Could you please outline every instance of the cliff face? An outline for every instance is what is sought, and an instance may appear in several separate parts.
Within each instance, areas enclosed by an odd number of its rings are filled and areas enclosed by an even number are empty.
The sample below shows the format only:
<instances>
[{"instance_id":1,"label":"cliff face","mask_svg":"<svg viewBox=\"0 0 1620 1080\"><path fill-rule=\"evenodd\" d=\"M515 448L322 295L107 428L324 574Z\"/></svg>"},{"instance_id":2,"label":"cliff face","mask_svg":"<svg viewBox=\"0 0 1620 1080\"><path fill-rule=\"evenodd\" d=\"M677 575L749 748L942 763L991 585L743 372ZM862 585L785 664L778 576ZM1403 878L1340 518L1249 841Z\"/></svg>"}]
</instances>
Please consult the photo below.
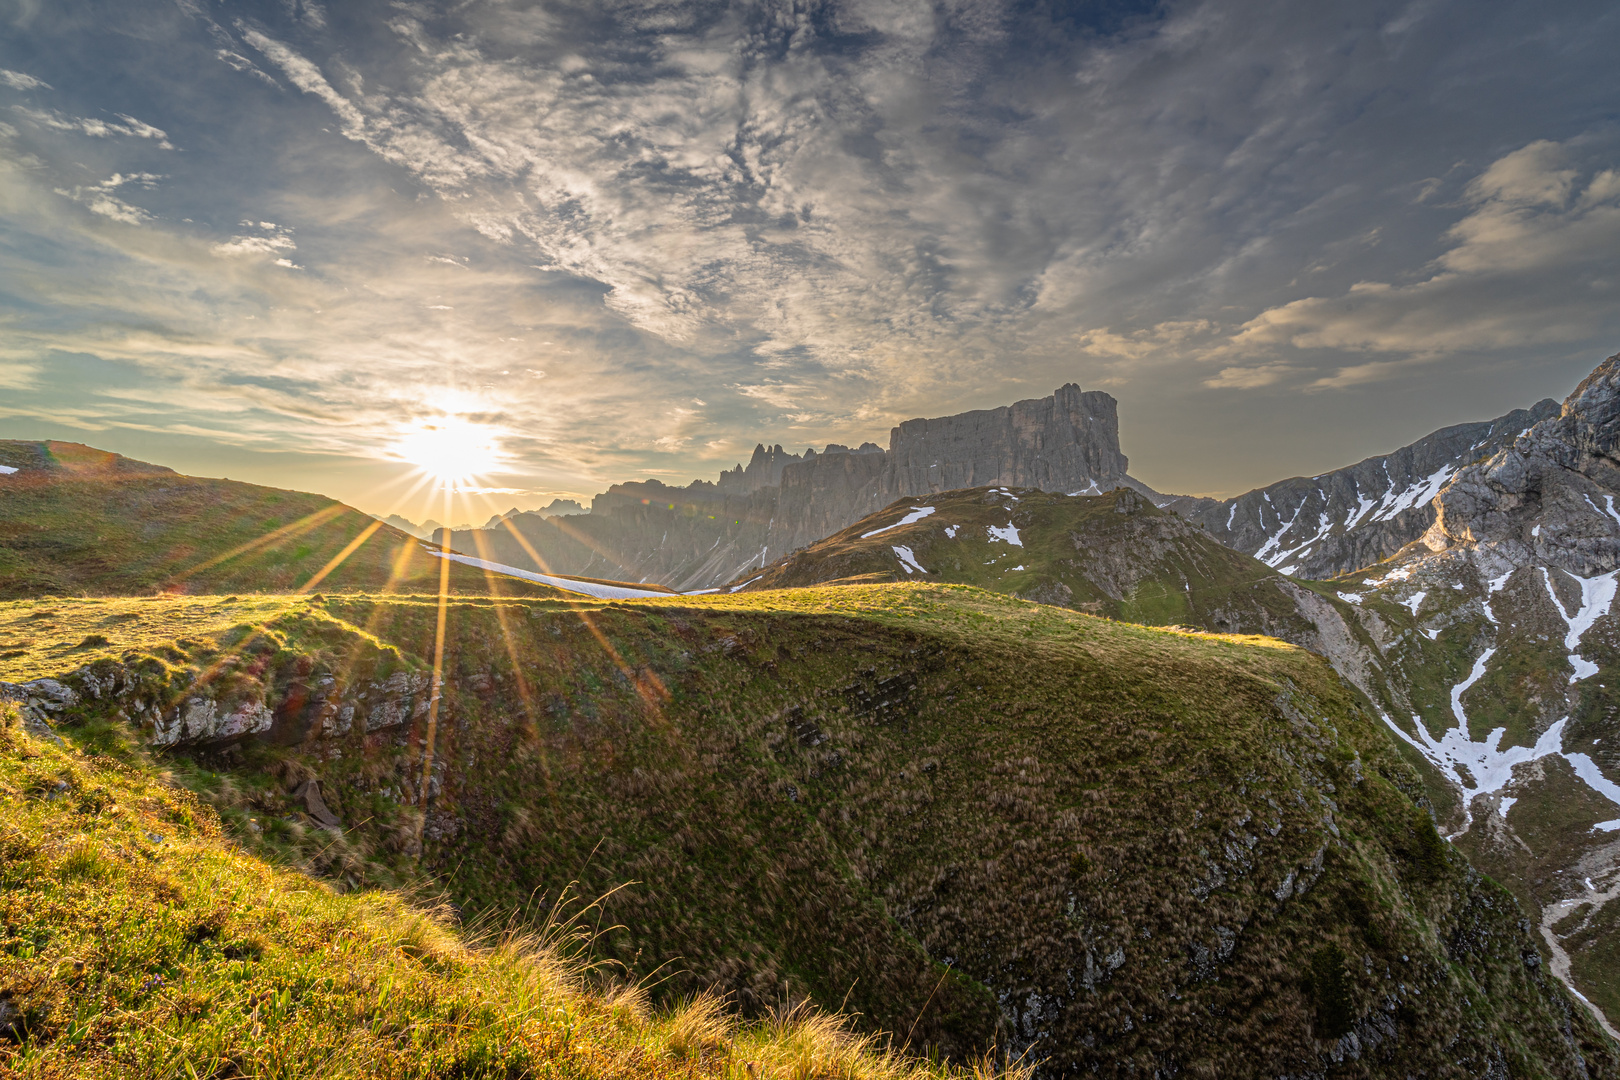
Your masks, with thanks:
<instances>
[{"instance_id":1,"label":"cliff face","mask_svg":"<svg viewBox=\"0 0 1620 1080\"><path fill-rule=\"evenodd\" d=\"M1492 456L1460 471L1435 500L1436 518L1422 540L1431 552L1458 547L1468 548L1483 567L1497 573L1539 563L1584 580L1620 567L1620 513L1614 506L1620 491L1620 354L1605 360L1568 398L1557 416L1529 428Z\"/></svg>"},{"instance_id":2,"label":"cliff face","mask_svg":"<svg viewBox=\"0 0 1620 1080\"><path fill-rule=\"evenodd\" d=\"M717 484L702 480L680 489L653 480L614 485L594 500L590 515L545 523L535 514L521 514L491 529L455 532L452 543L458 550L528 569L659 583L684 591L717 587L837 531L901 497L983 485L1019 486L1066 493L1106 491L1122 483L1139 486L1125 475L1128 463L1119 447L1117 403L1110 395L1066 384L1049 397L941 418L910 420L891 430L887 452L870 442L854 449L838 445L797 454L759 444L748 464L722 473Z\"/></svg>"},{"instance_id":3,"label":"cliff face","mask_svg":"<svg viewBox=\"0 0 1620 1080\"><path fill-rule=\"evenodd\" d=\"M1539 422L1558 414L1558 404L1549 399L1489 421L1444 428L1396 451L1313 477L1288 479L1225 501L1179 497L1163 505L1207 529L1211 536L1290 575L1310 579L1329 578L1378 563L1422 536L1435 520L1434 496L1472 463L1493 456Z\"/></svg>"},{"instance_id":4,"label":"cliff face","mask_svg":"<svg viewBox=\"0 0 1620 1080\"><path fill-rule=\"evenodd\" d=\"M1119 446L1117 401L1105 392L1084 392L1076 384L1066 384L1048 398L1024 400L998 409L974 411L946 418L910 420L893 429L882 493L884 504L898 497L989 485L1029 487L1064 493L1089 488L1091 494L1110 489L1125 478L1128 463Z\"/></svg>"}]
</instances>

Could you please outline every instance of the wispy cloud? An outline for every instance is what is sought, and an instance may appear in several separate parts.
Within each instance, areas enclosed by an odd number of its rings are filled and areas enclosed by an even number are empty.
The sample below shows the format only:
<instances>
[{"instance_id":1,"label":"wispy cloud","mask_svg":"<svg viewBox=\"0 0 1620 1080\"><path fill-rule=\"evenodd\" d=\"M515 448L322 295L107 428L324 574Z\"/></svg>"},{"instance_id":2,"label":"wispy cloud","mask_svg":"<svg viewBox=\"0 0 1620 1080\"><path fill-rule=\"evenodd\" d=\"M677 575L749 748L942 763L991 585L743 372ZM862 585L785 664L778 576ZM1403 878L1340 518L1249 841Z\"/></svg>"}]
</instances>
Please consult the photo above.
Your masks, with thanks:
<instances>
[{"instance_id":1,"label":"wispy cloud","mask_svg":"<svg viewBox=\"0 0 1620 1080\"><path fill-rule=\"evenodd\" d=\"M1395 428L1441 411L1350 415L1334 404L1390 379L1436 379L1485 359L1511 373L1513 350L1594 351L1619 332L1620 143L1602 119L1616 30L1599 3L1471 9L1429 1L1359 8L1232 0L1068 9L997 0L968 4L494 3L131 1L94 30L46 10L25 42L0 44L5 108L0 215L18 239L0 264L18 287L5 353L45 374L28 383L41 409L66 414L48 376L62 356L87 357L156 392L141 400L85 392L107 418L175 431L221 408L251 437L362 459L395 427L452 407L524 435L513 447L535 488L585 494L627 474L702 475L760 439L857 442L906 417L1002 403L1073 379L1121 397L1133 462L1162 487L1211 488L1274 480L1276 446L1301 446L1297 434L1259 437L1284 414L1311 430L1310 452L1372 453ZM116 102L35 61L67 43L126 68ZM1530 393L1528 376L1495 385L1503 407ZM1244 457L1240 435L1272 448Z\"/></svg>"},{"instance_id":2,"label":"wispy cloud","mask_svg":"<svg viewBox=\"0 0 1620 1080\"><path fill-rule=\"evenodd\" d=\"M28 74L7 69L0 68L0 83L16 90L51 89L50 85L42 80Z\"/></svg>"}]
</instances>

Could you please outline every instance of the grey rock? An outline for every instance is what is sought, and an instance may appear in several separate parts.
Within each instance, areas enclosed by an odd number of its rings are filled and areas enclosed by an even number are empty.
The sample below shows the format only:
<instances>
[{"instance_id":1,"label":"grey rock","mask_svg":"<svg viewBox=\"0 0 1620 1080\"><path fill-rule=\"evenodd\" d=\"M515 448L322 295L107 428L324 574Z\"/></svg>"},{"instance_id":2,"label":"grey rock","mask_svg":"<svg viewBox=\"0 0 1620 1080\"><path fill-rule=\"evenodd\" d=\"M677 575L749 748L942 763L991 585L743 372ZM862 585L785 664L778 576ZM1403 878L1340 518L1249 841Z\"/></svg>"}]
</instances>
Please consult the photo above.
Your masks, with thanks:
<instances>
[{"instance_id":1,"label":"grey rock","mask_svg":"<svg viewBox=\"0 0 1620 1080\"><path fill-rule=\"evenodd\" d=\"M1436 519L1433 500L1443 486L1468 466L1512 445L1524 431L1558 414L1558 404L1549 399L1489 421L1446 427L1396 451L1313 477L1288 479L1225 501L1178 496L1159 503L1205 528L1216 539L1291 575L1309 579L1326 579L1380 562L1420 538Z\"/></svg>"},{"instance_id":2,"label":"grey rock","mask_svg":"<svg viewBox=\"0 0 1620 1080\"><path fill-rule=\"evenodd\" d=\"M316 778L308 778L298 785L291 794L296 799L300 800L309 816L321 827L334 832L341 831L341 821L330 809L322 797L320 780Z\"/></svg>"},{"instance_id":3,"label":"grey rock","mask_svg":"<svg viewBox=\"0 0 1620 1080\"><path fill-rule=\"evenodd\" d=\"M1481 570L1493 578L1520 566L1540 563L1583 578L1607 572L1620 566L1620 404L1620 356L1606 359L1566 400L1558 416L1540 422L1487 459L1462 469L1435 498L1436 518L1421 540L1432 553L1465 546Z\"/></svg>"},{"instance_id":4,"label":"grey rock","mask_svg":"<svg viewBox=\"0 0 1620 1080\"><path fill-rule=\"evenodd\" d=\"M1126 474L1128 461L1119 448L1117 404L1110 395L1068 384L1047 397L941 418L908 420L891 430L888 450L867 442L854 449L837 444L795 455L778 446L757 445L749 463L721 473L718 482L698 481L679 489L654 480L614 485L593 500L590 515L563 520L522 513L475 538L471 531L455 533L451 544L461 551L489 551L495 560L529 569L666 584L682 591L716 587L835 532L899 498L986 484L1032 487L1050 491L1101 493L1124 483L1152 497L1153 493ZM535 565L530 548L544 560L545 567ZM523 543L512 536L506 524L522 533Z\"/></svg>"},{"instance_id":5,"label":"grey rock","mask_svg":"<svg viewBox=\"0 0 1620 1080\"><path fill-rule=\"evenodd\" d=\"M246 736L269 731L275 718L273 712L261 701L243 702L227 708L209 697L190 697L170 712L160 716L153 728L150 740L152 745L160 747L228 742Z\"/></svg>"}]
</instances>

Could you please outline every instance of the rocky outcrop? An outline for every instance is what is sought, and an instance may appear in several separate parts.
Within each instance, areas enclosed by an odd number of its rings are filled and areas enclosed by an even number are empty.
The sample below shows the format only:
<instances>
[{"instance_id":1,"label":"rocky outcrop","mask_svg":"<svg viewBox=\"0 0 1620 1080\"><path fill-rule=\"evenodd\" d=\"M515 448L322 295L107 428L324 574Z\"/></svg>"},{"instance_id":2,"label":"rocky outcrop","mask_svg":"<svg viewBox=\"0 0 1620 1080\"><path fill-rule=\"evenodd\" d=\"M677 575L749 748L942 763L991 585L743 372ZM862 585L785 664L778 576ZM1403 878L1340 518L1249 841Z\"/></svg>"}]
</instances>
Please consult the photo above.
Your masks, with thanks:
<instances>
[{"instance_id":1,"label":"rocky outcrop","mask_svg":"<svg viewBox=\"0 0 1620 1080\"><path fill-rule=\"evenodd\" d=\"M1435 498L1436 519L1421 539L1430 552L1466 545L1484 569L1500 572L1532 564L1544 564L1584 579L1606 573L1620 565L1620 424L1620 354L1606 360L1568 397L1559 414L1532 427L1487 459L1463 469Z\"/></svg>"},{"instance_id":2,"label":"rocky outcrop","mask_svg":"<svg viewBox=\"0 0 1620 1080\"><path fill-rule=\"evenodd\" d=\"M1076 384L1067 384L1047 398L1026 400L991 410L977 410L945 418L909 420L893 429L881 491L882 505L900 497L996 484L1058 492L1101 493L1125 480L1129 462L1120 449L1116 399L1100 391L1085 392Z\"/></svg>"},{"instance_id":3,"label":"rocky outcrop","mask_svg":"<svg viewBox=\"0 0 1620 1080\"><path fill-rule=\"evenodd\" d=\"M10 703L18 706L25 729L37 736L61 742L52 727L53 719L78 703L80 699L76 691L55 679L44 678L21 684L0 682L0 703Z\"/></svg>"},{"instance_id":4,"label":"rocky outcrop","mask_svg":"<svg viewBox=\"0 0 1620 1080\"><path fill-rule=\"evenodd\" d=\"M1225 501L1179 497L1160 504L1203 526L1216 539L1294 577L1326 579L1383 561L1423 535L1435 519L1434 497L1461 470L1502 450L1541 421L1557 415L1559 406L1548 398L1527 410L1516 410L1493 420L1444 428L1394 452L1313 477L1288 479Z\"/></svg>"},{"instance_id":5,"label":"rocky outcrop","mask_svg":"<svg viewBox=\"0 0 1620 1080\"><path fill-rule=\"evenodd\" d=\"M1067 384L1050 396L942 418L909 420L891 430L888 451L871 442L854 449L836 444L798 454L759 444L747 465L723 472L716 483L700 480L680 489L652 480L615 485L594 499L590 515L560 521L524 513L491 530L455 532L451 545L511 565L550 572L660 583L682 591L713 588L837 531L900 497L989 484L1038 488L1045 491L1098 493L1122 483L1147 491L1125 474L1129 463L1119 448L1117 403L1110 395Z\"/></svg>"},{"instance_id":6,"label":"rocky outcrop","mask_svg":"<svg viewBox=\"0 0 1620 1080\"><path fill-rule=\"evenodd\" d=\"M154 748L221 747L250 737L283 744L300 743L312 735L346 736L357 723L366 733L407 725L425 717L430 706L431 675L423 671L397 670L383 678L342 685L331 675L320 676L311 683L294 682L273 691L265 687L250 695L206 683L187 683L183 677L170 677L104 659L56 679L41 679L23 684L0 683L0 701L18 702L31 726L53 724L83 703L109 705Z\"/></svg>"}]
</instances>

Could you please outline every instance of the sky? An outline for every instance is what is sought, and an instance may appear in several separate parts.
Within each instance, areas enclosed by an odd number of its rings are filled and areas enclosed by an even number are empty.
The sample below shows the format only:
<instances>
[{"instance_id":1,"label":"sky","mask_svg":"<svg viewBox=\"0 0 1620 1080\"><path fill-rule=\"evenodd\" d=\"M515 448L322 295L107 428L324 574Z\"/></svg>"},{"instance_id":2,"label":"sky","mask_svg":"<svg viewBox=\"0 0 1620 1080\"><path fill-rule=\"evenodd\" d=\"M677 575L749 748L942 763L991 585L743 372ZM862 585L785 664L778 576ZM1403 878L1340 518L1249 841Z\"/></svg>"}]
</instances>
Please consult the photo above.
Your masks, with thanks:
<instances>
[{"instance_id":1,"label":"sky","mask_svg":"<svg viewBox=\"0 0 1620 1080\"><path fill-rule=\"evenodd\" d=\"M1133 475L1164 492L1224 495L1353 462L1456 423L1563 396L1620 342L1620 8L1606 2L1147 0L393 2L302 0L0 0L0 437L82 441L194 473L320 491L375 513L424 514L414 461L449 454L481 507L531 507L648 476L679 484L746 460L755 444L885 443L894 423L1043 396L1067 381L1115 395Z\"/></svg>"}]
</instances>

